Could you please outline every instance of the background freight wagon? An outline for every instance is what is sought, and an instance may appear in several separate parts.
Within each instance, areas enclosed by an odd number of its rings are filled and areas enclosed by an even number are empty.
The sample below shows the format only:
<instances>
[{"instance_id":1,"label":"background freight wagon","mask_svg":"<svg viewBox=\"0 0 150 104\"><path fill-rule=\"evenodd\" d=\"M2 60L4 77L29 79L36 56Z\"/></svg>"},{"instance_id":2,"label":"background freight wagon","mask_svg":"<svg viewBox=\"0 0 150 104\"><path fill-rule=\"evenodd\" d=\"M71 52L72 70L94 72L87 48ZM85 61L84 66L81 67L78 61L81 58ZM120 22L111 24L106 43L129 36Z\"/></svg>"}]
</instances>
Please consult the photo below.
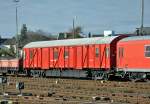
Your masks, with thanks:
<instances>
[{"instance_id":1,"label":"background freight wagon","mask_svg":"<svg viewBox=\"0 0 150 104\"><path fill-rule=\"evenodd\" d=\"M1 58L0 61L0 72L3 73L7 73L11 71L13 73L17 72L18 71L19 61L18 59L10 58L5 59L7 58Z\"/></svg>"}]
</instances>

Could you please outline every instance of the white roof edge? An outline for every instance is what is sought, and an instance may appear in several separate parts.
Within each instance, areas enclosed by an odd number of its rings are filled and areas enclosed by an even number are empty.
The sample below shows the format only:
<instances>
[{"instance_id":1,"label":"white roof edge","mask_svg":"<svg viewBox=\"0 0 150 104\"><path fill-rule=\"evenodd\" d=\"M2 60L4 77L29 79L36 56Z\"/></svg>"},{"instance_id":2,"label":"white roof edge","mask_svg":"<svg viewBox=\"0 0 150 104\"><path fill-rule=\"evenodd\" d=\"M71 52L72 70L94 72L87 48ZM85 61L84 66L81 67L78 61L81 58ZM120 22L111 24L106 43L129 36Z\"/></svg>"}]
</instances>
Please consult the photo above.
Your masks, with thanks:
<instances>
[{"instance_id":1,"label":"white roof edge","mask_svg":"<svg viewBox=\"0 0 150 104\"><path fill-rule=\"evenodd\" d=\"M118 37L119 36L108 36L106 37L97 37L87 38L73 39L58 40L45 41L41 41L28 43L28 44L23 47L26 48L36 48L45 47L49 47L64 46L75 46L79 45L92 44L104 44L111 43L114 39Z\"/></svg>"},{"instance_id":2,"label":"white roof edge","mask_svg":"<svg viewBox=\"0 0 150 104\"><path fill-rule=\"evenodd\" d=\"M130 41L143 40L150 40L150 35L148 36L149 35L145 36L135 36L127 37L119 41L122 42Z\"/></svg>"}]
</instances>

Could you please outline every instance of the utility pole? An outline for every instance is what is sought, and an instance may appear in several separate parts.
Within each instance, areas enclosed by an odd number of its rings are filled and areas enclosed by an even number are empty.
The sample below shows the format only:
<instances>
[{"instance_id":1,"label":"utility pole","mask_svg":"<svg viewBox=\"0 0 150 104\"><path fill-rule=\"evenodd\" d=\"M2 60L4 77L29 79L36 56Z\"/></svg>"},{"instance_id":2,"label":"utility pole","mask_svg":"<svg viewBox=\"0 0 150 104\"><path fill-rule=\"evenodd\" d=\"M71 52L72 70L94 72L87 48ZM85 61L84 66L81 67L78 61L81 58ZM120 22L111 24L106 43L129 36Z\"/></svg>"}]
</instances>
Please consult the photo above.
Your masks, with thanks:
<instances>
[{"instance_id":1,"label":"utility pole","mask_svg":"<svg viewBox=\"0 0 150 104\"><path fill-rule=\"evenodd\" d=\"M19 38L18 34L19 36L18 31L18 4L19 0L14 0L15 6L17 7L15 7L16 21L16 58L18 61L18 66L17 64L18 69L17 70L21 69L19 67L19 59L20 61L19 57L20 59L19 50Z\"/></svg>"},{"instance_id":2,"label":"utility pole","mask_svg":"<svg viewBox=\"0 0 150 104\"><path fill-rule=\"evenodd\" d=\"M140 31L142 32L140 32L142 36L143 34L143 28L144 16L144 0L141 0L141 27Z\"/></svg>"},{"instance_id":3,"label":"utility pole","mask_svg":"<svg viewBox=\"0 0 150 104\"><path fill-rule=\"evenodd\" d=\"M75 18L73 18L73 25L72 23L73 27L73 38L75 38Z\"/></svg>"},{"instance_id":4,"label":"utility pole","mask_svg":"<svg viewBox=\"0 0 150 104\"><path fill-rule=\"evenodd\" d=\"M14 0L15 5L16 4L15 10L16 18L15 16L16 22L16 58L19 59L19 42L18 29L18 4L19 0ZM18 67L19 69L19 64Z\"/></svg>"},{"instance_id":5,"label":"utility pole","mask_svg":"<svg viewBox=\"0 0 150 104\"><path fill-rule=\"evenodd\" d=\"M76 28L75 24L77 16L74 16L73 19L72 23L73 33L73 38L76 38L76 33L75 28Z\"/></svg>"}]
</instances>

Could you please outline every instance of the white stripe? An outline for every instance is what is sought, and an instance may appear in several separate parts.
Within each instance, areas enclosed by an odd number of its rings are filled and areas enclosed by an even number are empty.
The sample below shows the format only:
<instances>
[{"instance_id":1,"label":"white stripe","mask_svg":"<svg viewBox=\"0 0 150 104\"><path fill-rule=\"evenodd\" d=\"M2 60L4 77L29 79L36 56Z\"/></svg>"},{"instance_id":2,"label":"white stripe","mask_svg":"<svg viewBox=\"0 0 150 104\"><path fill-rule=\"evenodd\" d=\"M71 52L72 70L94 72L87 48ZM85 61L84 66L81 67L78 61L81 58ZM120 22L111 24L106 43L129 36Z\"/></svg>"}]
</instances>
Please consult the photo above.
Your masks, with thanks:
<instances>
[{"instance_id":1,"label":"white stripe","mask_svg":"<svg viewBox=\"0 0 150 104\"><path fill-rule=\"evenodd\" d=\"M150 72L150 69L145 69L141 68L137 69L133 68L135 69L129 68L118 68L117 71L121 71L132 72Z\"/></svg>"}]
</instances>

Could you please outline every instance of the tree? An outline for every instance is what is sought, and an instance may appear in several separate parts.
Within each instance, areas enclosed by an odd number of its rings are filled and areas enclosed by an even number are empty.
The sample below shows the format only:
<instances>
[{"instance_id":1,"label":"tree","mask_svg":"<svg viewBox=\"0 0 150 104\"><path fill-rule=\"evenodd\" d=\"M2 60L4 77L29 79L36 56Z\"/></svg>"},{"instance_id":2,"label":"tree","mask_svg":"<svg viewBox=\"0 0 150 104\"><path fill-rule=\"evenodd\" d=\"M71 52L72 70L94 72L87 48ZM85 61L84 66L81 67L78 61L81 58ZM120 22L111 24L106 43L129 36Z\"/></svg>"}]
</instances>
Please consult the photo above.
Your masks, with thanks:
<instances>
[{"instance_id":1,"label":"tree","mask_svg":"<svg viewBox=\"0 0 150 104\"><path fill-rule=\"evenodd\" d=\"M12 54L10 55L15 57L16 53L15 54L15 49L13 45L10 45L9 53Z\"/></svg>"},{"instance_id":2,"label":"tree","mask_svg":"<svg viewBox=\"0 0 150 104\"><path fill-rule=\"evenodd\" d=\"M78 34L82 32L82 27L78 26L76 27L73 29L74 28L70 29L71 34L72 33L75 32L73 33Z\"/></svg>"},{"instance_id":3,"label":"tree","mask_svg":"<svg viewBox=\"0 0 150 104\"><path fill-rule=\"evenodd\" d=\"M0 51L0 57L3 56L15 57L15 55L16 55L14 51L15 51L13 46L11 44L10 49L6 47L1 48Z\"/></svg>"},{"instance_id":4,"label":"tree","mask_svg":"<svg viewBox=\"0 0 150 104\"><path fill-rule=\"evenodd\" d=\"M80 36L80 33L84 32L82 31L82 27L80 26L75 27L74 29L70 29L70 31L69 31L72 35L72 37L77 38L82 38L82 36ZM73 36L74 35L76 36Z\"/></svg>"},{"instance_id":5,"label":"tree","mask_svg":"<svg viewBox=\"0 0 150 104\"><path fill-rule=\"evenodd\" d=\"M23 24L21 29L21 33L22 37L26 35L27 33L27 29L26 24Z\"/></svg>"},{"instance_id":6,"label":"tree","mask_svg":"<svg viewBox=\"0 0 150 104\"><path fill-rule=\"evenodd\" d=\"M19 47L21 47L22 48L24 44L24 41L26 40L24 40L27 36L27 28L26 24L23 24L21 29L21 33L19 37Z\"/></svg>"},{"instance_id":7,"label":"tree","mask_svg":"<svg viewBox=\"0 0 150 104\"><path fill-rule=\"evenodd\" d=\"M56 38L60 40L61 39L65 39L66 37L65 33L59 33L58 37Z\"/></svg>"}]
</instances>

